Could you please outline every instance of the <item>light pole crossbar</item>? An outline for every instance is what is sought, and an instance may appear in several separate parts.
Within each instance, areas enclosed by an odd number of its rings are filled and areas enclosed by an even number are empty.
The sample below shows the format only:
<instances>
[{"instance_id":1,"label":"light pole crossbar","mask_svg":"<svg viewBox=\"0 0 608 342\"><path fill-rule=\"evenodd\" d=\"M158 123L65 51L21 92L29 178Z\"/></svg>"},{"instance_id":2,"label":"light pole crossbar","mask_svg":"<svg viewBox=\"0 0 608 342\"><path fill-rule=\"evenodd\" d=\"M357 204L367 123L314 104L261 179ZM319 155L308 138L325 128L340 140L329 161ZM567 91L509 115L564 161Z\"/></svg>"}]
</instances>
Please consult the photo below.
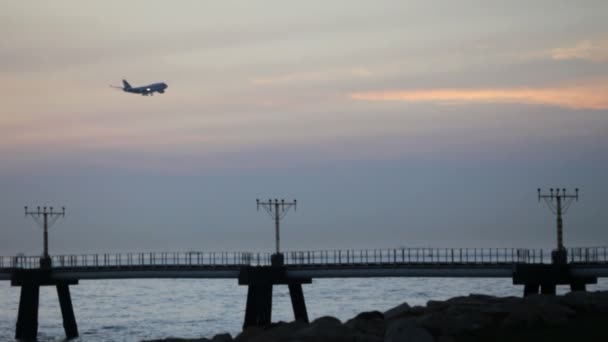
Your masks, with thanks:
<instances>
[{"instance_id":1,"label":"light pole crossbar","mask_svg":"<svg viewBox=\"0 0 608 342\"><path fill-rule=\"evenodd\" d=\"M276 255L280 254L280 220L284 218L289 210L293 207L295 212L297 206L297 202L295 199L291 202L287 202L283 199L280 200L276 199L272 200L272 198L265 202L259 200L261 199L256 199L257 209L258 211L262 206L268 214L274 219L275 223L275 239Z\"/></svg>"},{"instance_id":2,"label":"light pole crossbar","mask_svg":"<svg viewBox=\"0 0 608 342\"><path fill-rule=\"evenodd\" d=\"M43 229L44 238L43 239L43 252L42 259L49 260L50 258L48 250L48 228L54 224L59 218L65 216L65 207L62 207L60 212L54 211L53 207L37 207L37 210L28 210L28 206L25 206L25 216L31 216Z\"/></svg>"},{"instance_id":3,"label":"light pole crossbar","mask_svg":"<svg viewBox=\"0 0 608 342\"><path fill-rule=\"evenodd\" d=\"M567 252L563 243L563 216L574 200L578 201L579 195L579 189L575 188L575 194L568 194L566 188L550 188L549 194L542 194L540 188L537 189L539 203L543 199L549 208L556 216L557 244L557 249L553 255L553 261L557 263L567 263Z\"/></svg>"}]
</instances>

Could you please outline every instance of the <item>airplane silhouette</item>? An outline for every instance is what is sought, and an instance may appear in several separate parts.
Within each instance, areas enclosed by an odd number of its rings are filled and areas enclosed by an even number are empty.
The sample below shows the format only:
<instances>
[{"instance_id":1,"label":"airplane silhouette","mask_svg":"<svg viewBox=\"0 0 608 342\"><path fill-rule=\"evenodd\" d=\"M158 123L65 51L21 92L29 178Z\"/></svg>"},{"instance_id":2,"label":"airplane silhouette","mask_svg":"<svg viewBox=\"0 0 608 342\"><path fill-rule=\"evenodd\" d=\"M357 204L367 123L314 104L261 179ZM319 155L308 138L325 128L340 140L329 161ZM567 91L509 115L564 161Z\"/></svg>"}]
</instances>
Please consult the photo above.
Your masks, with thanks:
<instances>
[{"instance_id":1,"label":"airplane silhouette","mask_svg":"<svg viewBox=\"0 0 608 342\"><path fill-rule=\"evenodd\" d=\"M156 92L163 94L168 86L165 82L156 83L144 86L136 87L132 87L126 80L122 80L124 87L115 86L111 85L111 87L121 89L125 92L140 94L144 96L152 95Z\"/></svg>"}]
</instances>

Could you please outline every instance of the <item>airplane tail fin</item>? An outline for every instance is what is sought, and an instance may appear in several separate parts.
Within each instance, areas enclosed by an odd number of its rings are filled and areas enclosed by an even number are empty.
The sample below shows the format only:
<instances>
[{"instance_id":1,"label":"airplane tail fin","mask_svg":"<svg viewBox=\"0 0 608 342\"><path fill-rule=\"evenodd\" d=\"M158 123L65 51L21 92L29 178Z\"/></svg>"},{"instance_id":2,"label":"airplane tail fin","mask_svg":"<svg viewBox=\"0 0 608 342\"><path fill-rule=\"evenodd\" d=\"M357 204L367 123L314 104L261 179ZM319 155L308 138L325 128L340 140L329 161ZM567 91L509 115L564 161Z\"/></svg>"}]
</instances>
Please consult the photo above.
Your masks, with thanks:
<instances>
[{"instance_id":1,"label":"airplane tail fin","mask_svg":"<svg viewBox=\"0 0 608 342\"><path fill-rule=\"evenodd\" d=\"M125 80L123 78L123 82L122 80L125 89L130 89L132 88L130 84Z\"/></svg>"}]
</instances>

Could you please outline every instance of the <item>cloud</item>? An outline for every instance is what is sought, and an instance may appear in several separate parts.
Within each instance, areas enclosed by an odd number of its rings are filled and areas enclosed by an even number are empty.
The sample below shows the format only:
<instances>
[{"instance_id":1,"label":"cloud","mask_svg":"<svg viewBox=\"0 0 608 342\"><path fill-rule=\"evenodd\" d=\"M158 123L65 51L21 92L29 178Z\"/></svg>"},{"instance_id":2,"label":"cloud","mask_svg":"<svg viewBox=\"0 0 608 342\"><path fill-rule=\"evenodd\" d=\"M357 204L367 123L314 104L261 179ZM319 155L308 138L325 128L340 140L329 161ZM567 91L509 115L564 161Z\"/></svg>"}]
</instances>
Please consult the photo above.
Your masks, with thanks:
<instances>
[{"instance_id":1,"label":"cloud","mask_svg":"<svg viewBox=\"0 0 608 342\"><path fill-rule=\"evenodd\" d=\"M412 90L394 90L352 93L348 95L352 100L370 101L392 101L415 102L432 102L446 104L489 103L512 103L553 106L574 109L582 109L599 110L608 109L608 82L583 85L558 86L550 87L526 87L504 88L447 88Z\"/></svg>"},{"instance_id":2,"label":"cloud","mask_svg":"<svg viewBox=\"0 0 608 342\"><path fill-rule=\"evenodd\" d=\"M284 84L300 82L308 82L325 81L334 79L351 78L364 78L373 76L375 74L371 70L364 68L352 68L350 69L328 70L325 71L293 73L261 78L255 78L250 80L251 83L257 85L267 85Z\"/></svg>"},{"instance_id":3,"label":"cloud","mask_svg":"<svg viewBox=\"0 0 608 342\"><path fill-rule=\"evenodd\" d=\"M555 60L567 60L578 59L589 60L595 62L608 62L608 38L600 40L587 39L579 42L573 46L556 48L551 51L551 58Z\"/></svg>"}]
</instances>

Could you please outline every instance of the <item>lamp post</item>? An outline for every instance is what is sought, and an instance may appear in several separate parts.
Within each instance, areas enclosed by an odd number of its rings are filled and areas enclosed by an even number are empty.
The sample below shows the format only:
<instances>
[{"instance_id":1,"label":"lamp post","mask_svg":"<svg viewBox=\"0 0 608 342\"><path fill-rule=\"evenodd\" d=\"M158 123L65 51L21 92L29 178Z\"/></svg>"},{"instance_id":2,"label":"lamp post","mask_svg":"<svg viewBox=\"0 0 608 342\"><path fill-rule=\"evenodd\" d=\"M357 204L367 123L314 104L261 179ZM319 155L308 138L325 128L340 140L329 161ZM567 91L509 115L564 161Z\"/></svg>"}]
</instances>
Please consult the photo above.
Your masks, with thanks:
<instances>
[{"instance_id":1,"label":"lamp post","mask_svg":"<svg viewBox=\"0 0 608 342\"><path fill-rule=\"evenodd\" d=\"M259 210L260 206L264 208L269 215L274 219L275 223L275 242L276 252L272 255L271 260L271 264L274 266L279 266L283 265L283 256L280 252L280 220L285 217L290 208L292 207L296 210L297 201L287 202L283 199L279 200L274 198L274 202L271 198L267 202L263 202L256 198L257 210Z\"/></svg>"},{"instance_id":2,"label":"lamp post","mask_svg":"<svg viewBox=\"0 0 608 342\"><path fill-rule=\"evenodd\" d=\"M51 268L51 261L50 256L48 250L48 228L54 224L59 218L65 216L65 207L62 207L62 211L60 212L53 211L53 207L42 207L42 209L38 206L36 211L30 211L26 205L25 208L25 216L31 216L38 224L42 226L43 230L43 252L42 256L40 260L40 268Z\"/></svg>"},{"instance_id":3,"label":"lamp post","mask_svg":"<svg viewBox=\"0 0 608 342\"><path fill-rule=\"evenodd\" d=\"M557 249L552 252L552 262L558 264L563 264L567 263L567 252L563 243L563 221L562 217L566 212L574 200L578 201L579 195L579 189L575 188L575 195L568 194L565 188L561 189L557 188L550 188L550 194L541 194L541 189L537 188L538 196L538 201L544 199L550 209L557 217L556 223L557 233Z\"/></svg>"}]
</instances>

